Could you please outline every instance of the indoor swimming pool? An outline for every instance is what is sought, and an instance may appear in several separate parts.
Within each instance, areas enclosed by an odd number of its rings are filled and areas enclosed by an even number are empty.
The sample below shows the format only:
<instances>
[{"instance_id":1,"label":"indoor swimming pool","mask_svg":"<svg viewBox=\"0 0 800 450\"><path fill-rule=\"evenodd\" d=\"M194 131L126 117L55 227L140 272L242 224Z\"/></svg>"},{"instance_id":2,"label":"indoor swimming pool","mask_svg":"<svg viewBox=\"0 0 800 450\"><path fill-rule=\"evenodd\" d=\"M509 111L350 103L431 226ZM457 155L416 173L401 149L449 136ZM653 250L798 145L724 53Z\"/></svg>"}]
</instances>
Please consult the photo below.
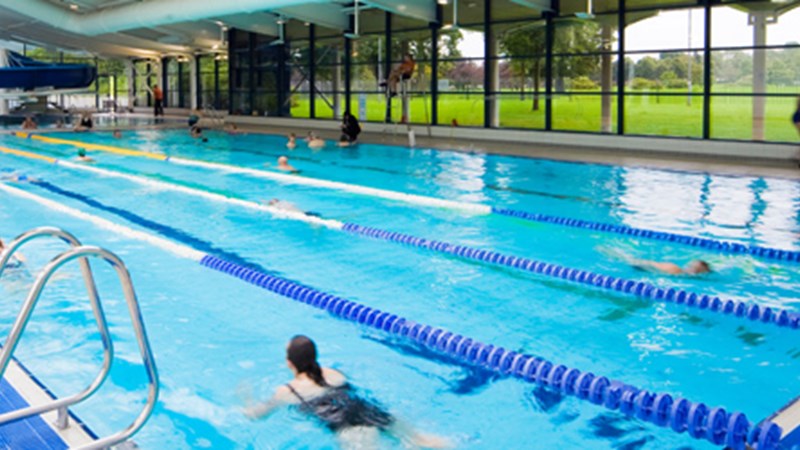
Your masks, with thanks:
<instances>
[{"instance_id":1,"label":"indoor swimming pool","mask_svg":"<svg viewBox=\"0 0 800 450\"><path fill-rule=\"evenodd\" d=\"M182 130L127 131L117 140L110 133L50 134L44 139L7 135L0 137L0 236L6 241L30 228L50 224L71 231L86 243L110 248L124 259L132 274L160 372L163 393L152 417L135 439L141 448L334 448L334 435L294 409L284 409L265 420L250 422L240 411L249 398L265 399L291 376L285 364L285 342L298 332L311 336L319 346L321 362L347 374L360 391L421 431L448 437L457 448L711 449L721 446L599 406L454 357L373 325L367 311L351 320L290 298L308 294L299 288L285 294L265 277L277 277L378 310L401 317L512 351L505 363L522 353L651 391L745 414L757 423L800 395L800 367L798 275L800 184L794 180L580 163L366 144L312 151L303 144L289 151L282 136L208 132L206 144ZM90 380L103 356L76 266L71 266L47 289L16 355L55 394L69 394ZM113 332L120 336L110 380L95 398L73 409L98 435L108 434L128 425L144 403L146 383L118 284L109 268L97 266L97 280ZM29 263L3 276L0 328L6 334L38 269L64 246L44 239L22 249ZM714 273L700 277L672 277L634 269L631 260L669 261L682 265L694 259L709 261ZM749 254L669 241L667 233L724 241L773 250ZM492 207L585 221L562 224L492 213ZM633 295L602 285L599 276L637 283L652 296ZM691 306L653 299L657 290L698 293ZM432 240L515 257L482 261L482 253L423 243ZM758 306L754 319L720 311L726 303ZM277 176L276 159L285 154L301 173ZM274 210L264 205L277 198L310 214ZM539 268L529 261L575 269L572 276ZM97 162L85 166L74 161L79 146ZM221 270L206 254L247 269ZM359 226L405 234L357 233ZM626 235L630 227L662 233ZM402 448L400 443L386 438L385 448ZM716 297L723 306L710 307Z\"/></svg>"}]
</instances>

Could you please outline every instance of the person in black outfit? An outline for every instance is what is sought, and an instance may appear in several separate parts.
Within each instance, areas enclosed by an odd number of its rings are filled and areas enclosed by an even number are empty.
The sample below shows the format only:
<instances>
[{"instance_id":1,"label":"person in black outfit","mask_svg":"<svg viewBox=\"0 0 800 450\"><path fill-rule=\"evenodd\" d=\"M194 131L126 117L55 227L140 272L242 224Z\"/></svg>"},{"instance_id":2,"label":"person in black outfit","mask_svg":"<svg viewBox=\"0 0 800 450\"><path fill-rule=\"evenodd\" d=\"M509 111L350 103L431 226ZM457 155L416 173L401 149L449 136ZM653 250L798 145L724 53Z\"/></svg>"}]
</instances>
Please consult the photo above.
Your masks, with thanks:
<instances>
[{"instance_id":1,"label":"person in black outfit","mask_svg":"<svg viewBox=\"0 0 800 450\"><path fill-rule=\"evenodd\" d=\"M340 144L345 143L352 145L356 143L358 136L361 132L361 128L357 118L355 118L350 112L345 112L342 120L341 128L343 133L340 139Z\"/></svg>"},{"instance_id":2,"label":"person in black outfit","mask_svg":"<svg viewBox=\"0 0 800 450\"><path fill-rule=\"evenodd\" d=\"M287 348L287 364L295 376L290 382L279 387L269 401L245 407L244 413L252 419L265 418L278 407L286 405L295 405L301 412L315 417L330 430L336 433L342 448L378 449L380 432L389 433L405 443L425 448L444 448L449 446L449 442L441 437L420 434L400 422L378 405L359 396L341 372L330 368L323 368L318 364L316 347L313 341L305 336L299 335L292 338Z\"/></svg>"}]
</instances>

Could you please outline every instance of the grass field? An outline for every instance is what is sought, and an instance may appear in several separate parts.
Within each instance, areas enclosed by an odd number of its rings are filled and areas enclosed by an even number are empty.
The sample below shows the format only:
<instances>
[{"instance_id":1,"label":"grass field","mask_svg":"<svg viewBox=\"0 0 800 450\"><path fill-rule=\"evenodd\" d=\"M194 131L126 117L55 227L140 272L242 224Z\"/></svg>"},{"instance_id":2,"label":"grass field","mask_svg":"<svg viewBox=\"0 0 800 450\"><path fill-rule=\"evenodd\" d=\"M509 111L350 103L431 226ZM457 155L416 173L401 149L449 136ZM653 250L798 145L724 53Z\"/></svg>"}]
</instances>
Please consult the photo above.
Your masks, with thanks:
<instances>
[{"instance_id":1,"label":"grass field","mask_svg":"<svg viewBox=\"0 0 800 450\"><path fill-rule=\"evenodd\" d=\"M626 97L625 112L625 134L632 134L686 137L702 137L703 98L695 95L689 104L686 96L638 95ZM752 99L747 97L713 96L711 107L711 138L752 140ZM601 95L563 95L553 98L553 130L601 132ZM449 125L454 118L460 126L482 126L484 111L483 97L481 93L469 94L440 94L438 108L438 124ZM531 95L522 100L519 94L498 95L500 106L500 128L544 129L544 99L538 111L533 111ZM798 142L800 138L790 119L798 100L793 97L771 97L766 100L765 140L779 142ZM411 98L410 119L411 123L426 123L431 113L431 97L416 96ZM380 94L366 94L366 121L383 122L385 115L385 99ZM309 104L308 96L296 98L291 111L294 117L309 117ZM333 118L333 110L324 100L316 98L316 118ZM396 99L392 103L392 119L399 122L401 115L400 101ZM354 94L351 99L351 111L359 117L359 94ZM617 104L614 96L611 112L613 131L616 132Z\"/></svg>"}]
</instances>

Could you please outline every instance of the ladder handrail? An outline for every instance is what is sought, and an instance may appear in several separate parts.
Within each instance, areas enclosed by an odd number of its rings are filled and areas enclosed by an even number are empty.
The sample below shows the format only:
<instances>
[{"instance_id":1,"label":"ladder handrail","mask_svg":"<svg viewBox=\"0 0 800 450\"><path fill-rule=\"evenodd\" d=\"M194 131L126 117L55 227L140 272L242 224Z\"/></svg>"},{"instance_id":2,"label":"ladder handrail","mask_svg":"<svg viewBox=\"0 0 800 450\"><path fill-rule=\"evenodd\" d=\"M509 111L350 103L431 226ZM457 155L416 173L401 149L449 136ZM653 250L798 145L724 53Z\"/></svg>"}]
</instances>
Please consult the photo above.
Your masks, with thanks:
<instances>
[{"instance_id":1,"label":"ladder handrail","mask_svg":"<svg viewBox=\"0 0 800 450\"><path fill-rule=\"evenodd\" d=\"M158 374L129 272L120 258L110 251L95 246L78 246L63 252L48 263L37 278L0 352L0 379L3 375L45 286L55 271L70 261L77 259L88 268L87 257L97 257L109 263L116 271L121 283L139 348L148 379L148 394L145 406L133 422L125 429L81 447L80 450L103 449L124 441L137 432L146 422L155 406L159 390ZM103 368L100 374L88 388L77 394L42 405L30 407L0 415L0 424L58 409L60 416L66 417L66 408L83 400L95 392L107 378L111 363L110 358ZM100 314L103 326L98 323L103 341L110 342L110 338L102 310L98 300L95 310L96 317ZM0 262L5 264L13 251L5 251ZM32 238L22 234L20 241L28 240ZM22 244L16 240L16 249ZM108 346L106 355L112 355Z\"/></svg>"},{"instance_id":2,"label":"ladder handrail","mask_svg":"<svg viewBox=\"0 0 800 450\"><path fill-rule=\"evenodd\" d=\"M81 394L89 393L78 401L85 399L100 386L109 373L114 354L113 344L108 326L91 269L87 258L80 258L79 265L100 336L103 349L103 362L101 370L92 382ZM0 255L0 278L1 278L8 262L15 252L26 243L32 240L43 237L56 237L69 244L72 249L77 248L83 245L74 235L62 229L54 227L39 227L22 233L11 241ZM4 373L5 365L0 370L0 379ZM0 415L0 423L4 423L4 416ZM60 423L59 426L66 426L66 423ZM65 416L62 420L67 420Z\"/></svg>"}]
</instances>

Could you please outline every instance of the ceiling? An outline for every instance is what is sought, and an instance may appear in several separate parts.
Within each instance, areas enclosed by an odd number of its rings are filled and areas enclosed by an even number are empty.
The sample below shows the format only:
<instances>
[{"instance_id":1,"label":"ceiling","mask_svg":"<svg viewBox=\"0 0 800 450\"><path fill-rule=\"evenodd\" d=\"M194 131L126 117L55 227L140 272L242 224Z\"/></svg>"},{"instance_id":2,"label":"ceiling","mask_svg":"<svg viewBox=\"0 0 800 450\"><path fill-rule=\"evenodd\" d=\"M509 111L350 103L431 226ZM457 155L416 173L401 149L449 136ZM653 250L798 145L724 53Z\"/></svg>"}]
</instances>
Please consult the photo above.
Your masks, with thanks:
<instances>
[{"instance_id":1,"label":"ceiling","mask_svg":"<svg viewBox=\"0 0 800 450\"><path fill-rule=\"evenodd\" d=\"M225 51L225 29L236 28L278 37L281 33L288 40L307 37L309 24L317 25L317 37L340 36L352 27L354 19L355 0L64 0L0 0L0 39L30 44L54 50L78 51L100 56L115 57L155 58L173 55L187 55ZM384 11L393 12L393 29L422 28L437 20L437 0L358 0L360 33L383 31L385 19ZM541 17L543 11L549 10L552 0L492 0L490 12L494 21ZM443 23L453 23L453 3L458 2L458 22L465 25L482 23L485 11L485 0L447 0L440 17ZM560 0L561 14L572 14L586 10L588 0ZM637 6L641 3L664 5L691 4L691 0L626 0L629 5ZM594 0L594 12L600 14L614 10L618 0ZM774 3L761 1L757 4L770 5Z\"/></svg>"}]
</instances>

